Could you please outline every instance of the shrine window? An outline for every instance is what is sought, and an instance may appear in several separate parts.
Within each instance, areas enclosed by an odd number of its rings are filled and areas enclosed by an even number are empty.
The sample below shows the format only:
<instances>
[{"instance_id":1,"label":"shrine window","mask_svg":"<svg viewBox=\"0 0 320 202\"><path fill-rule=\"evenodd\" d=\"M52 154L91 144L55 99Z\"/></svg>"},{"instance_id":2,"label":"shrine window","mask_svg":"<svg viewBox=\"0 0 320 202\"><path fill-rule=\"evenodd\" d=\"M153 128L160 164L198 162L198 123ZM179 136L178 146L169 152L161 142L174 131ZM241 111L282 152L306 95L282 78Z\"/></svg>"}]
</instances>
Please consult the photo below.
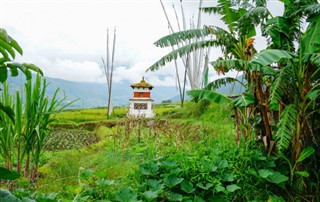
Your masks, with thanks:
<instances>
[{"instance_id":1,"label":"shrine window","mask_svg":"<svg viewBox=\"0 0 320 202\"><path fill-rule=\"evenodd\" d=\"M145 110L149 107L148 106L147 103L134 103L134 109Z\"/></svg>"}]
</instances>

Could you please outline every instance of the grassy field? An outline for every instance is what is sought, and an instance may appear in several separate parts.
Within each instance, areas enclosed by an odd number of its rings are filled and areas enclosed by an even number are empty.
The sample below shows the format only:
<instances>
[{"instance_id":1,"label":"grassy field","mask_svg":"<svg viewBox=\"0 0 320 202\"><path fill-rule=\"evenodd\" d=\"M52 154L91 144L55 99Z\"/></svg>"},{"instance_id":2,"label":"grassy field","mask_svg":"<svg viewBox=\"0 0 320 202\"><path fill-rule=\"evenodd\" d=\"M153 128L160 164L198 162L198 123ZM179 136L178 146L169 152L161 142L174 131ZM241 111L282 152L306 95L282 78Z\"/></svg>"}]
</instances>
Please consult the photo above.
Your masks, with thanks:
<instances>
[{"instance_id":1,"label":"grassy field","mask_svg":"<svg viewBox=\"0 0 320 202\"><path fill-rule=\"evenodd\" d=\"M21 197L26 196L41 201L188 201L294 201L294 192L290 192L286 171L287 165L280 162L277 156L267 156L267 151L263 149L256 139L247 139L238 146L235 140L235 129L231 106L214 104L207 101L202 101L198 103L187 102L182 109L178 104L160 105L155 106L156 118L152 119L130 118L125 117L127 108L116 108L114 114L110 119L106 119L106 109L96 109L68 110L57 116L59 121L54 125L50 143L41 158L41 164L36 184L30 184L21 177L17 184L23 191L16 190L14 194Z\"/></svg>"},{"instance_id":2,"label":"grassy field","mask_svg":"<svg viewBox=\"0 0 320 202\"><path fill-rule=\"evenodd\" d=\"M233 144L234 127L232 123L231 112L228 106L218 106L213 104L203 103L201 105L193 103L187 103L185 109L181 109L178 104L162 105L155 106L155 112L157 116L152 127L147 127L146 120L140 119L130 119L122 118L123 123L113 127L100 126L86 132L82 129L82 134L94 133L100 141L88 147L78 148L72 145L81 145L73 138L69 138L70 134L79 133L78 129L54 129L61 134L54 134L60 138L64 145L70 145L64 147L72 149L64 150L58 149L44 152L42 160L43 165L39 169L41 178L36 182L36 191L47 193L54 192L56 193L67 192L68 197L73 196L72 192L79 188L79 173L84 169L90 169L96 172L106 172L108 180L114 180L118 183L112 186L112 189L117 190L125 184L131 183L132 177L136 172L141 163L165 156L184 153L188 153L206 148L210 148L216 144ZM58 115L59 123L64 123L75 122L79 124L86 124L82 122L98 122L105 121L106 109L85 109L81 110L68 110ZM115 108L115 113L110 121L117 119L121 116L125 116L126 108ZM65 133L65 137L60 135ZM198 112L201 110L206 113Z\"/></svg>"},{"instance_id":3,"label":"grassy field","mask_svg":"<svg viewBox=\"0 0 320 202\"><path fill-rule=\"evenodd\" d=\"M81 109L76 109L66 110L58 114L56 114L57 122L58 123L77 123L93 121L100 121L110 119L108 120L120 119L124 117L125 117L128 112L128 107L115 107L114 110L113 114L108 119L107 114L107 108L103 108ZM154 112L157 116L161 117L164 114L175 109L179 108L180 104L178 103L174 103L172 104L159 104L154 106Z\"/></svg>"}]
</instances>

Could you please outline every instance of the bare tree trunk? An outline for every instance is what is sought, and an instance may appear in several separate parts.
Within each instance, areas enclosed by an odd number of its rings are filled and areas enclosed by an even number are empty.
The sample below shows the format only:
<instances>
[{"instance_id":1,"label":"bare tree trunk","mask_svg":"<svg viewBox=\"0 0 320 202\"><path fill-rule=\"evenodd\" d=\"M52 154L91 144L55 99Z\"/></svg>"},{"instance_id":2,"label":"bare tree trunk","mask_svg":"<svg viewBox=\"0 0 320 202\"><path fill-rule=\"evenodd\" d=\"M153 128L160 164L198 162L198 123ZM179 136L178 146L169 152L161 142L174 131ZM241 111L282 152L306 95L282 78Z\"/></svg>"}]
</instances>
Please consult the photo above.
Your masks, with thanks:
<instances>
[{"instance_id":1,"label":"bare tree trunk","mask_svg":"<svg viewBox=\"0 0 320 202\"><path fill-rule=\"evenodd\" d=\"M264 97L262 89L261 78L261 76L260 75L256 73L255 78L256 76L256 84L257 92L261 107L261 112L264 124L267 140L268 146L270 146L270 141L272 141L272 135L269 121L268 116L268 111L267 104Z\"/></svg>"},{"instance_id":2,"label":"bare tree trunk","mask_svg":"<svg viewBox=\"0 0 320 202\"><path fill-rule=\"evenodd\" d=\"M110 71L109 78L108 98L108 115L106 116L110 117L113 111L112 100L112 82L113 74L114 58L115 49L116 33L116 27L114 30L113 44L112 55ZM109 49L107 46L107 65L108 67L109 55ZM109 68L106 69L109 70ZM107 41L109 41L108 39ZM107 43L108 45L108 42Z\"/></svg>"}]
</instances>

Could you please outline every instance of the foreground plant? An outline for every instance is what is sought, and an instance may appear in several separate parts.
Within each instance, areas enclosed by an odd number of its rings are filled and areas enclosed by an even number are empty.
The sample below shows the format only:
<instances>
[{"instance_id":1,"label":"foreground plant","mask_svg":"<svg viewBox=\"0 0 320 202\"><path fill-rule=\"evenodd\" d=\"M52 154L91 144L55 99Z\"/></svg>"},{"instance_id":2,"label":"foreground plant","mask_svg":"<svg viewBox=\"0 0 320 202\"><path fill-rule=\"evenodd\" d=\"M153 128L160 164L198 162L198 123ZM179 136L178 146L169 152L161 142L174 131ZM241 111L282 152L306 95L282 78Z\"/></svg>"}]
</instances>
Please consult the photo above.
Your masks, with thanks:
<instances>
[{"instance_id":1,"label":"foreground plant","mask_svg":"<svg viewBox=\"0 0 320 202\"><path fill-rule=\"evenodd\" d=\"M288 162L290 166L290 179L292 185L299 181L300 186L293 187L295 191L307 194L319 189L319 185L313 185L306 183L307 175L304 171L309 168L300 162L302 151L310 151L309 147L317 147L320 141L316 134L320 132L319 125L320 73L320 40L319 36L320 24L320 6L317 0L289 1L278 1L283 3L284 11L282 16L272 16L266 7L266 1L241 1L219 0L217 7L202 8L203 12L220 14L222 20L229 29L212 26L175 33L162 38L155 43L161 47L175 45L180 42L210 36L214 37L210 40L189 44L170 53L162 58L148 69L153 71L178 57L182 57L196 50L211 47L221 47L223 55L216 60L210 63L220 75L232 71L241 72L246 82L242 82L232 78L225 78L214 81L202 90L194 90L190 93L197 99L209 99L219 103L233 103L235 110L237 137L238 145L243 135L246 142L254 138L262 137L269 156L273 152L280 155L283 161ZM238 96L234 101L213 91L220 86L235 81L244 84L245 92ZM257 53L253 43L258 25L261 29L262 35L268 40L268 48ZM311 173L317 178L316 166L312 166ZM301 29L306 21L308 26L305 30ZM312 165L319 165L314 159ZM307 185L307 192L302 186Z\"/></svg>"},{"instance_id":2,"label":"foreground plant","mask_svg":"<svg viewBox=\"0 0 320 202\"><path fill-rule=\"evenodd\" d=\"M3 88L0 105L0 140L0 153L4 160L6 168L10 170L15 169L20 174L24 168L24 177L29 179L33 183L36 177L39 164L39 159L47 140L47 136L50 131L49 124L53 122L54 118L54 114L64 109L67 105L61 105L65 98L58 100L59 89L57 89L51 99L46 94L46 90L48 85L45 80L41 78L42 73L40 69L34 65L30 64L22 64L14 62L16 52L22 54L22 50L18 43L8 35L4 29L0 29L0 50L1 54L0 63L0 82L3 83ZM12 76L17 76L20 69L26 75L27 79L25 86L24 93L17 91L14 96L10 94L8 85L6 82L8 74L9 69ZM38 72L33 85L31 70Z\"/></svg>"},{"instance_id":3,"label":"foreground plant","mask_svg":"<svg viewBox=\"0 0 320 202\"><path fill-rule=\"evenodd\" d=\"M31 70L37 72L42 75L41 69L36 66L32 64L23 63L23 64L15 62L16 53L23 54L23 51L19 44L7 33L5 29L1 28L0 29L0 81L4 86L4 92L0 104L0 117L1 125L0 123L1 139L1 146L0 153L4 158L5 163L5 167L10 170L12 169L12 159L13 153L12 153L14 138L11 134L14 129L15 116L13 102L13 98L8 92L8 88L5 83L7 79L8 75L8 71L10 70L11 76L15 77L19 74L19 70L23 72L27 79L31 79ZM2 177L1 173L0 177Z\"/></svg>"}]
</instances>

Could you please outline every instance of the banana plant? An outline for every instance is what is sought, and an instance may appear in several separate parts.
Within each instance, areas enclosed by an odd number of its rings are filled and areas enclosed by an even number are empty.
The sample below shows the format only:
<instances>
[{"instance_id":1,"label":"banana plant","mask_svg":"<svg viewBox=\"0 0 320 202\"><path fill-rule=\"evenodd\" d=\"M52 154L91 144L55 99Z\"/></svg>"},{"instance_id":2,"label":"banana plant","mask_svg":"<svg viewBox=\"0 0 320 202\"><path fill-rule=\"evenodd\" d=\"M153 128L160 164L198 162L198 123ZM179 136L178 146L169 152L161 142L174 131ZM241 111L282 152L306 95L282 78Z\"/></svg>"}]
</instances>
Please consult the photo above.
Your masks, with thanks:
<instances>
[{"instance_id":1,"label":"banana plant","mask_svg":"<svg viewBox=\"0 0 320 202\"><path fill-rule=\"evenodd\" d=\"M21 55L23 54L23 50L22 49L16 40L15 40L9 35L8 34L6 30L2 28L0 28L0 82L2 83L6 81L8 76L8 71L10 71L11 75L11 76L15 77L19 74L19 70L23 72L28 80L29 79L31 78L31 71L39 72L42 76L44 74L43 73L40 68L35 65L26 63L22 63L22 64L14 61L15 58L17 53Z\"/></svg>"},{"instance_id":2,"label":"banana plant","mask_svg":"<svg viewBox=\"0 0 320 202\"><path fill-rule=\"evenodd\" d=\"M155 45L160 47L177 46L182 43L187 45L174 50L160 59L148 68L147 71L156 71L156 70L179 57L183 57L198 50L202 50L209 47L220 47L223 53L223 58L228 58L232 57L245 59L255 52L251 45L250 47L246 47L246 40L254 36L256 32L255 27L261 24L265 18L269 15L268 11L260 1L253 1L256 5L252 5L248 2L243 3L227 0L218 0L218 7L202 8L200 9L206 13L211 13L218 14L222 16L221 20L228 26L228 30L215 26L205 26L202 28L193 29L177 32L164 37L155 42ZM188 72L188 74L192 74L194 72ZM238 9L233 8L238 6ZM192 43L191 41L197 41ZM196 89L193 86L192 89ZM202 83L207 83L203 81Z\"/></svg>"},{"instance_id":3,"label":"banana plant","mask_svg":"<svg viewBox=\"0 0 320 202\"><path fill-rule=\"evenodd\" d=\"M23 63L23 64L18 63L14 61L15 57L18 52L21 56L23 54L23 50L22 49L16 40L15 40L9 35L8 34L6 30L2 28L0 28L0 83L4 83L7 80L8 74L9 69L11 73L11 76L17 76L19 73L18 69L19 70L20 70L25 74L27 79L31 79L31 74L30 70L36 71L37 72L41 74L43 74L40 68L32 64ZM7 117L8 115L13 122L14 119L14 114L13 109L8 106L7 106L0 102L0 110L7 114Z\"/></svg>"},{"instance_id":4,"label":"banana plant","mask_svg":"<svg viewBox=\"0 0 320 202\"><path fill-rule=\"evenodd\" d=\"M285 2L285 15L282 17L288 21L300 19L299 24L294 24L298 31L294 36L300 36L296 39L299 45L296 49L295 56L289 63L283 63L278 65L278 69L271 87L269 102L272 109L278 112L279 120L276 130L276 144L279 151L282 152L289 151L290 156L288 157L293 165L297 163L304 147L308 145L307 142L317 142L315 134L319 132L314 125L310 124L314 114L319 113L319 109L315 106L320 96L320 85L319 81L320 71L320 34L320 4L316 1L300 1L298 2ZM308 22L308 26L305 32L301 31L300 24L301 18L306 18L306 22ZM280 36L276 34L273 41L277 41ZM271 46L276 45L272 42Z\"/></svg>"},{"instance_id":5,"label":"banana plant","mask_svg":"<svg viewBox=\"0 0 320 202\"><path fill-rule=\"evenodd\" d=\"M272 135L268 118L268 108L263 105L266 101L262 91L263 89L262 77L260 72L247 68L249 62L252 58L256 51L253 45L254 37L256 34L256 26L264 27L265 22L271 15L263 1L252 1L250 4L249 1L239 2L241 1L219 0L216 7L201 8L203 12L211 14L212 13L221 16L221 20L224 22L228 29L224 29L216 26L205 26L201 29L194 29L175 33L164 37L155 42L156 45L161 47L172 46L182 42L188 42L191 38L196 39L201 39L205 38L208 40L203 40L198 42L192 43L177 49L164 56L158 61L148 68L148 70L155 71L169 62L192 52L196 50L208 47L220 47L223 54L217 61L211 62L218 74L224 74L231 70L242 71L247 82L246 85L247 91L251 91L255 99L253 105L247 107L242 110L241 114L248 117L242 117L242 119L248 119L249 116L254 116L259 113L263 114L265 125L264 129L269 140L272 140ZM235 65L229 65L223 64L225 60L230 60L240 62ZM234 81L230 79L222 81L225 83ZM255 65L264 70L259 65ZM239 132L237 132L237 137L239 136Z\"/></svg>"}]
</instances>

